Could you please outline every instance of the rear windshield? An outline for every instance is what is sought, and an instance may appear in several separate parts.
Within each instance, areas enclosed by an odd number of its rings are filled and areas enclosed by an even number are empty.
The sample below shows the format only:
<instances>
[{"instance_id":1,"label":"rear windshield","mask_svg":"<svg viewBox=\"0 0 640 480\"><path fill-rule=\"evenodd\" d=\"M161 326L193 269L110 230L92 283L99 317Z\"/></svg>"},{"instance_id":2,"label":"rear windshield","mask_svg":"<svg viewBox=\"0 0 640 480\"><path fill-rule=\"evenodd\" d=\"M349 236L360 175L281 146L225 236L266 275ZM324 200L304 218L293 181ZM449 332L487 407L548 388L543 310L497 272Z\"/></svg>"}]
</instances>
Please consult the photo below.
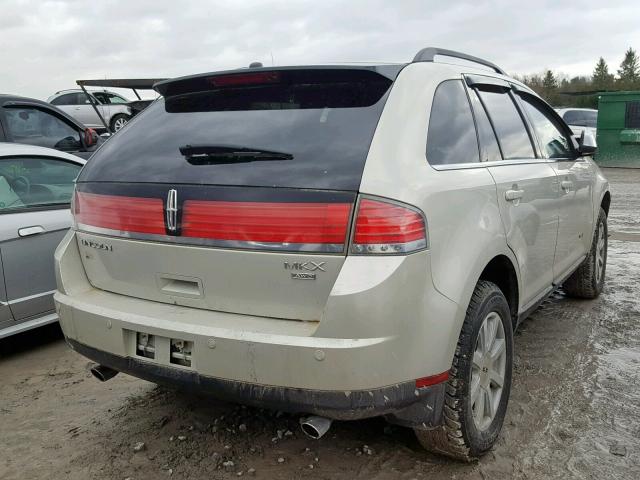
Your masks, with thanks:
<instances>
[{"instance_id":1,"label":"rear windshield","mask_svg":"<svg viewBox=\"0 0 640 480\"><path fill-rule=\"evenodd\" d=\"M370 144L387 96L392 80L372 70L362 69L311 69L249 72L196 78L190 82L182 81L167 90L168 97L154 103L111 139L94 155L81 174L79 181L178 183L350 190L358 189ZM189 157L189 151L199 151L197 160ZM246 151L262 153L254 156ZM234 157L236 151L243 154Z\"/></svg>"}]
</instances>

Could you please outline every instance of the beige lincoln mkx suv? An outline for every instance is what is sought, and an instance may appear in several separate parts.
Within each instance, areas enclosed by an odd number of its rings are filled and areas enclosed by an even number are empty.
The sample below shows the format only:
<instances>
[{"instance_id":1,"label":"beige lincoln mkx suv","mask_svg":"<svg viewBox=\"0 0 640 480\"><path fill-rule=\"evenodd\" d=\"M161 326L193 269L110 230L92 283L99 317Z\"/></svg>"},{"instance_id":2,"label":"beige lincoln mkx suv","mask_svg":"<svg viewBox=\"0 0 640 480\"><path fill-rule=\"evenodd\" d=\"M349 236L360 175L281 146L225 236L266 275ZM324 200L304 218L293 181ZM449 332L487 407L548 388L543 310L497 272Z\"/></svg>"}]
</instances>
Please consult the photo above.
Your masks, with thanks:
<instances>
[{"instance_id":1,"label":"beige lincoln mkx suv","mask_svg":"<svg viewBox=\"0 0 640 480\"><path fill-rule=\"evenodd\" d=\"M317 438L328 429L331 419L347 420L382 415L392 422L413 428L426 448L462 459L477 457L490 449L498 437L506 411L512 381L513 329L560 284L569 296L596 298L604 283L607 247L608 183L590 157L596 146L588 134L577 140L559 116L531 90L486 60L430 47L419 52L411 63L254 68L202 74L159 82L155 88L162 96L97 151L78 177L73 206L74 226L56 251L58 291L55 298L64 334L73 349L98 363L92 372L104 381L119 371L152 381L201 391L224 399L303 414L302 429Z\"/></svg>"}]
</instances>

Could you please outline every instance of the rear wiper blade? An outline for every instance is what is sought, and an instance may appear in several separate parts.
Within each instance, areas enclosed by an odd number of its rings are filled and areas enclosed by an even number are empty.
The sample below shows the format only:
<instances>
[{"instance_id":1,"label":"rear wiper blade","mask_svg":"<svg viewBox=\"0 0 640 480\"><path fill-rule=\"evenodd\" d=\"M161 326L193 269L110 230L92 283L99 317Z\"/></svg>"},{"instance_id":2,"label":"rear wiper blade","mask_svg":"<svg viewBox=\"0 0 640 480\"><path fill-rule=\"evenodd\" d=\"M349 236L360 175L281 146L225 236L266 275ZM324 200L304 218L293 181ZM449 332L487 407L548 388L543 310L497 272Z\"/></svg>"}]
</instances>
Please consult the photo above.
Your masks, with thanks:
<instances>
[{"instance_id":1,"label":"rear wiper blade","mask_svg":"<svg viewBox=\"0 0 640 480\"><path fill-rule=\"evenodd\" d=\"M186 145L179 147L179 151L186 159L189 163L196 164L230 163L277 160L291 160L295 157L292 154L256 148L218 144L216 145Z\"/></svg>"}]
</instances>

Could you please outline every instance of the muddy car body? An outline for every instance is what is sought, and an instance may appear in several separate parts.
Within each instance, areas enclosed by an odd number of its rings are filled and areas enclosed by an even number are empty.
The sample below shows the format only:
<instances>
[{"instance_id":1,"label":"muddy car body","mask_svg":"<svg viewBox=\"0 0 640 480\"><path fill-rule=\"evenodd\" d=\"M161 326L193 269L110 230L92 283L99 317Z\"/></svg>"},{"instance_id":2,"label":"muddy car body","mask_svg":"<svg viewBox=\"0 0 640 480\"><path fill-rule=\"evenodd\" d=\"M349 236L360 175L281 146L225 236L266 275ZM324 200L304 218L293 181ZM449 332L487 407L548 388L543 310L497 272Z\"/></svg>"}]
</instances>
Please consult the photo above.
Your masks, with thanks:
<instances>
[{"instance_id":1,"label":"muddy car body","mask_svg":"<svg viewBox=\"0 0 640 480\"><path fill-rule=\"evenodd\" d=\"M99 151L77 181L74 228L55 252L59 291L55 296L65 336L73 349L106 367L158 382L178 385L241 402L338 419L352 419L383 415L392 422L413 427L426 447L464 460L485 453L497 439L506 409L511 378L512 332L519 322L561 283L575 296L596 296L602 287L606 254L607 182L589 157L594 149L588 137L579 146L557 114L525 86L484 60L448 51L425 49L409 64L262 68L196 75L159 83L156 88L163 96ZM438 54L463 58L464 66L433 61Z\"/></svg>"}]
</instances>

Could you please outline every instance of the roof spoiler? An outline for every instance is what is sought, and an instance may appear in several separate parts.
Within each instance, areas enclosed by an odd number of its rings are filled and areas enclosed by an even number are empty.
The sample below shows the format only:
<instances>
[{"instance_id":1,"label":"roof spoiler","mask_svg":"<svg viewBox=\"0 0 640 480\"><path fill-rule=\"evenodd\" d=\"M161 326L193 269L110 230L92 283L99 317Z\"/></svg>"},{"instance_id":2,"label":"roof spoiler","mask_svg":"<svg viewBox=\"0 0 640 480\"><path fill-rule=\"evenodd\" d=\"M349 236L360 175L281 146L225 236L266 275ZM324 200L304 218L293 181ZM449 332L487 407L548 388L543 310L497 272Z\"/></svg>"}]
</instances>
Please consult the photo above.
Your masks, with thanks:
<instances>
[{"instance_id":1,"label":"roof spoiler","mask_svg":"<svg viewBox=\"0 0 640 480\"><path fill-rule=\"evenodd\" d=\"M436 55L452 57L479 64L491 68L497 73L504 75L506 75L506 72L496 65L484 59L463 53L451 50L434 47L427 47L419 51L415 56L412 62L435 62Z\"/></svg>"}]
</instances>

